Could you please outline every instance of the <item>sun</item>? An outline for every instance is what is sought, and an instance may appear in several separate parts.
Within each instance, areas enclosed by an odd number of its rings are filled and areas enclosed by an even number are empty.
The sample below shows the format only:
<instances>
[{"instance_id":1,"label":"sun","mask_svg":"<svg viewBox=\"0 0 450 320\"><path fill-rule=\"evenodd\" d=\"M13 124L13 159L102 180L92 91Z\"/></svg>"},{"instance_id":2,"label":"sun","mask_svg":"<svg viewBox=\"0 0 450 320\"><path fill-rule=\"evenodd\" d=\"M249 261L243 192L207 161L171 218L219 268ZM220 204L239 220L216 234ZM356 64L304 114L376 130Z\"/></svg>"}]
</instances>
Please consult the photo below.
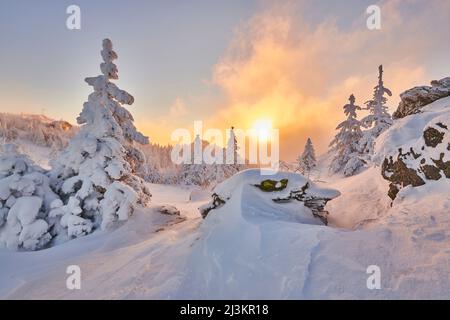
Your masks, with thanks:
<instances>
[{"instance_id":1,"label":"sun","mask_svg":"<svg viewBox=\"0 0 450 320\"><path fill-rule=\"evenodd\" d=\"M252 129L254 130L255 134L260 141L266 141L270 139L271 135L272 128L272 124L271 120L265 119L259 119L254 122Z\"/></svg>"}]
</instances>

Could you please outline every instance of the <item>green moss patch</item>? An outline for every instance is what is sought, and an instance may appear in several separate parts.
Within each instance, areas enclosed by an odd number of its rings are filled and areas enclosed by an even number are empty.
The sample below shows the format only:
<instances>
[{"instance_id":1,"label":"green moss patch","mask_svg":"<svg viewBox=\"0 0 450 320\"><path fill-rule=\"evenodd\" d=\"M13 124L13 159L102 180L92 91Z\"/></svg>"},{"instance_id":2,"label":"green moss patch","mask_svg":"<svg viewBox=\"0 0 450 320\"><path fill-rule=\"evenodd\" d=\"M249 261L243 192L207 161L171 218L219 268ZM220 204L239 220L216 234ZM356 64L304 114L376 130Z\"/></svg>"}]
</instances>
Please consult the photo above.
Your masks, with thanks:
<instances>
[{"instance_id":1,"label":"green moss patch","mask_svg":"<svg viewBox=\"0 0 450 320\"><path fill-rule=\"evenodd\" d=\"M263 181L258 185L254 185L264 192L274 192L283 190L287 187L288 181L288 179L283 179L279 181L269 179Z\"/></svg>"}]
</instances>

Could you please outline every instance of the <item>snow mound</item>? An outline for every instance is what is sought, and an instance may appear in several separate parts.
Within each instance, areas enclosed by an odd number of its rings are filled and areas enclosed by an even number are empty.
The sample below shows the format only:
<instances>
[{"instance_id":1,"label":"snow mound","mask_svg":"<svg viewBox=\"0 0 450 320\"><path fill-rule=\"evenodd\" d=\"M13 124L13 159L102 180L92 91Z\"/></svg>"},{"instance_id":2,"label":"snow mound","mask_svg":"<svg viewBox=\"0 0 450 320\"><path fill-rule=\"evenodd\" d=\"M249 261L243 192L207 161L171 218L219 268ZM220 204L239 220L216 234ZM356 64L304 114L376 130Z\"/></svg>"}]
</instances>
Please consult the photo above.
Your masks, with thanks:
<instances>
[{"instance_id":1,"label":"snow mound","mask_svg":"<svg viewBox=\"0 0 450 320\"><path fill-rule=\"evenodd\" d=\"M324 211L324 207L328 201L335 198L341 194L338 191L319 187L298 173L280 172L270 176L262 175L260 169L250 169L240 172L217 186L213 191L213 200L200 208L203 217L207 217L213 211L224 206L227 211L241 216L246 219L254 217L286 220L310 224L317 224L318 222L314 217L320 218L326 225L326 217L328 212ZM214 212L215 215L220 213Z\"/></svg>"}]
</instances>

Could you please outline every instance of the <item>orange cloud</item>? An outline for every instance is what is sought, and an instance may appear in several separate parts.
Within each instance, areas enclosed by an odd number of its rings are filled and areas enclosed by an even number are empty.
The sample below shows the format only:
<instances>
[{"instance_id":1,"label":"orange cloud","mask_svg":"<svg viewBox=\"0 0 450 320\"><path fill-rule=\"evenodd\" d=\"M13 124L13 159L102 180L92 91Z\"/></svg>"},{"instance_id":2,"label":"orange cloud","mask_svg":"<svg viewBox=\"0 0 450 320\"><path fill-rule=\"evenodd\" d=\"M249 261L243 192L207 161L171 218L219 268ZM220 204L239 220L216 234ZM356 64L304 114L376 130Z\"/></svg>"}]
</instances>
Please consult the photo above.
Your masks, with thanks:
<instances>
[{"instance_id":1,"label":"orange cloud","mask_svg":"<svg viewBox=\"0 0 450 320\"><path fill-rule=\"evenodd\" d=\"M342 107L353 92L361 105L370 98L377 79L377 68L380 63L385 65L385 84L393 90L395 96L388 101L393 112L396 108L400 93L414 85L425 84L431 80L424 65L424 61L432 46L442 40L446 31L442 30L432 35L422 28L427 19L436 19L435 5L429 2L409 1L388 1L382 8L383 25L381 31L370 31L366 28L364 12L353 28L347 31L342 31L334 21L325 21L315 26L307 25L291 4L285 5L271 4L270 8L254 16L250 21L239 28L226 53L213 68L213 83L222 89L225 95L225 102L208 121L208 127L227 127L231 124L241 128L249 128L257 118L271 118L274 128L280 129L282 158L293 160L302 149L307 137L312 137L318 151L325 152L337 124L343 118ZM407 3L422 6L421 17L408 21L401 12Z\"/></svg>"}]
</instances>

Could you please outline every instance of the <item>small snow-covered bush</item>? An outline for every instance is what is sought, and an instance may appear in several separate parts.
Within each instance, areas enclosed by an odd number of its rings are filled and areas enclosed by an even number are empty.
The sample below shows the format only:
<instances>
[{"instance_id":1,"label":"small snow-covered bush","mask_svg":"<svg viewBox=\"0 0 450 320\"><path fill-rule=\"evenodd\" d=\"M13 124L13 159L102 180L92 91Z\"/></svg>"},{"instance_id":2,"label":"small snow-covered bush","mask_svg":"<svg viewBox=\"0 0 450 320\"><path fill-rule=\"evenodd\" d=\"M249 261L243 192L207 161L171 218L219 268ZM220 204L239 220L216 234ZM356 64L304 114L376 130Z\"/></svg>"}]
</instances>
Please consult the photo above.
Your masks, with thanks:
<instances>
[{"instance_id":1,"label":"small snow-covered bush","mask_svg":"<svg viewBox=\"0 0 450 320\"><path fill-rule=\"evenodd\" d=\"M26 156L19 153L16 146L11 144L4 144L0 156L0 245L15 250L21 248L29 250L34 250L44 248L52 238L50 230L52 225L47 222L47 213L51 207L51 203L58 199L57 195L50 189L49 180L43 169L37 166Z\"/></svg>"}]
</instances>

